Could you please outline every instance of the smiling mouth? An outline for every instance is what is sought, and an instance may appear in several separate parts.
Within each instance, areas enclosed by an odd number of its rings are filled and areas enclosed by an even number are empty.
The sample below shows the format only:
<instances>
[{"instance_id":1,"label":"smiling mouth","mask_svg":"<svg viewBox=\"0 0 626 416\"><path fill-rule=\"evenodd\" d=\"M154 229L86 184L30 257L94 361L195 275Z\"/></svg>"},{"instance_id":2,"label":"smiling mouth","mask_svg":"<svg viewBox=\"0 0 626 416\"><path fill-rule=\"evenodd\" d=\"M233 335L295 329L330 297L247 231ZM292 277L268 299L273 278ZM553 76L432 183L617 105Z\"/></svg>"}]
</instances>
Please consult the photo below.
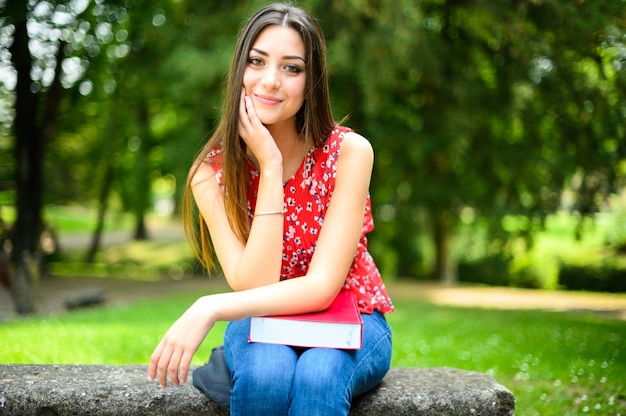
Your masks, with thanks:
<instances>
[{"instance_id":1,"label":"smiling mouth","mask_svg":"<svg viewBox=\"0 0 626 416\"><path fill-rule=\"evenodd\" d=\"M277 104L283 101L279 99L274 97L264 95L254 94L254 95L259 102L266 104Z\"/></svg>"}]
</instances>

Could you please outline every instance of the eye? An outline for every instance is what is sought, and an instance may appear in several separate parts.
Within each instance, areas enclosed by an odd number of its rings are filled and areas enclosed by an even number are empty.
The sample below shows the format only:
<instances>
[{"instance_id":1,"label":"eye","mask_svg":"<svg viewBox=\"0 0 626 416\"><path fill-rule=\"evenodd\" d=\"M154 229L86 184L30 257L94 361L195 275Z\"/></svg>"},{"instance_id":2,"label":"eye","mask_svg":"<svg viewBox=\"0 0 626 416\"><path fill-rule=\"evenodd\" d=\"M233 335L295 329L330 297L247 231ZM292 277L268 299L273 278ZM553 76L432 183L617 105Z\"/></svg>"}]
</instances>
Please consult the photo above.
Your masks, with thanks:
<instances>
[{"instance_id":1,"label":"eye","mask_svg":"<svg viewBox=\"0 0 626 416\"><path fill-rule=\"evenodd\" d=\"M285 69L288 73L293 74L298 74L304 71L303 70L300 66L299 66L295 64L287 64L285 67Z\"/></svg>"},{"instance_id":2,"label":"eye","mask_svg":"<svg viewBox=\"0 0 626 416\"><path fill-rule=\"evenodd\" d=\"M262 59L258 57L252 56L253 57L249 57L247 61L249 65L256 66L261 66L263 65L263 61Z\"/></svg>"}]
</instances>

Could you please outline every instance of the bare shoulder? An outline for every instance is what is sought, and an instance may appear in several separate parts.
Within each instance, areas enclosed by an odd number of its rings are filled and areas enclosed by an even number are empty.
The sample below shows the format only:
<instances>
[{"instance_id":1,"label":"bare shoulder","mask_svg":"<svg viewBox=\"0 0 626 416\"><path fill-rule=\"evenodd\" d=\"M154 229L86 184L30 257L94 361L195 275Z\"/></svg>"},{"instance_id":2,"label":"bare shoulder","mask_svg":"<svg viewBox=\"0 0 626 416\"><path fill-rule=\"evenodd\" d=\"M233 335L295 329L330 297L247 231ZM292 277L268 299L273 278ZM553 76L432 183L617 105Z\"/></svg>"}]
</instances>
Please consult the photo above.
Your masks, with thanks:
<instances>
[{"instance_id":1,"label":"bare shoulder","mask_svg":"<svg viewBox=\"0 0 626 416\"><path fill-rule=\"evenodd\" d=\"M341 146L342 154L347 154L351 157L354 157L358 159L373 159L374 152L371 144L367 138L355 132L352 131L345 134Z\"/></svg>"},{"instance_id":2,"label":"bare shoulder","mask_svg":"<svg viewBox=\"0 0 626 416\"><path fill-rule=\"evenodd\" d=\"M211 164L206 160L204 161L196 161L192 166L189 172L190 183L193 189L199 186L205 186L208 184L213 184L217 182L215 178L216 174L215 170Z\"/></svg>"}]
</instances>

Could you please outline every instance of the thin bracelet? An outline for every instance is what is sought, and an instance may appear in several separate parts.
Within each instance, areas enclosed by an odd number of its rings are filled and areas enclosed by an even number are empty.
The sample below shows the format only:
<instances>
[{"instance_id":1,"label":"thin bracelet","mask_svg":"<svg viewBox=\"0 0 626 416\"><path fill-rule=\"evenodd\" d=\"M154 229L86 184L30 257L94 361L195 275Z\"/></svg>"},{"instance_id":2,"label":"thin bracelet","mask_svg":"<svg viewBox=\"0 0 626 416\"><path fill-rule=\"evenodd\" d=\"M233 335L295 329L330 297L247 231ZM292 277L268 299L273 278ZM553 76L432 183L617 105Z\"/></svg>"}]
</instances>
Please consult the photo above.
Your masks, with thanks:
<instances>
[{"instance_id":1,"label":"thin bracelet","mask_svg":"<svg viewBox=\"0 0 626 416\"><path fill-rule=\"evenodd\" d=\"M255 212L254 217L269 215L284 215L284 213L281 209L281 211L271 211L256 213Z\"/></svg>"}]
</instances>

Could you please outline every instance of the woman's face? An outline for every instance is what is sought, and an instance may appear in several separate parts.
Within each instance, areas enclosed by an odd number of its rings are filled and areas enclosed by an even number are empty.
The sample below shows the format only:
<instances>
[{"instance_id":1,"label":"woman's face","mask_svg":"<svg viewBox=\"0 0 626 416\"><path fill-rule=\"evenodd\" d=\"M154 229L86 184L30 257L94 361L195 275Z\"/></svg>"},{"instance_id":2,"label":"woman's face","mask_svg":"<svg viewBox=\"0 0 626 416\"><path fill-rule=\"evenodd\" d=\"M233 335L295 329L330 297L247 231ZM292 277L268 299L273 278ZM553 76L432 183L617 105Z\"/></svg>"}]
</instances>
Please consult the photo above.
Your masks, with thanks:
<instances>
[{"instance_id":1,"label":"woman's face","mask_svg":"<svg viewBox=\"0 0 626 416\"><path fill-rule=\"evenodd\" d=\"M254 42L248 56L248 62L243 77L243 83L246 94L251 98L258 116L263 124L270 125L287 122L295 123L296 112L303 106L306 82L306 72L305 49L304 44L298 32L294 29L277 25L271 25L262 30Z\"/></svg>"}]
</instances>

